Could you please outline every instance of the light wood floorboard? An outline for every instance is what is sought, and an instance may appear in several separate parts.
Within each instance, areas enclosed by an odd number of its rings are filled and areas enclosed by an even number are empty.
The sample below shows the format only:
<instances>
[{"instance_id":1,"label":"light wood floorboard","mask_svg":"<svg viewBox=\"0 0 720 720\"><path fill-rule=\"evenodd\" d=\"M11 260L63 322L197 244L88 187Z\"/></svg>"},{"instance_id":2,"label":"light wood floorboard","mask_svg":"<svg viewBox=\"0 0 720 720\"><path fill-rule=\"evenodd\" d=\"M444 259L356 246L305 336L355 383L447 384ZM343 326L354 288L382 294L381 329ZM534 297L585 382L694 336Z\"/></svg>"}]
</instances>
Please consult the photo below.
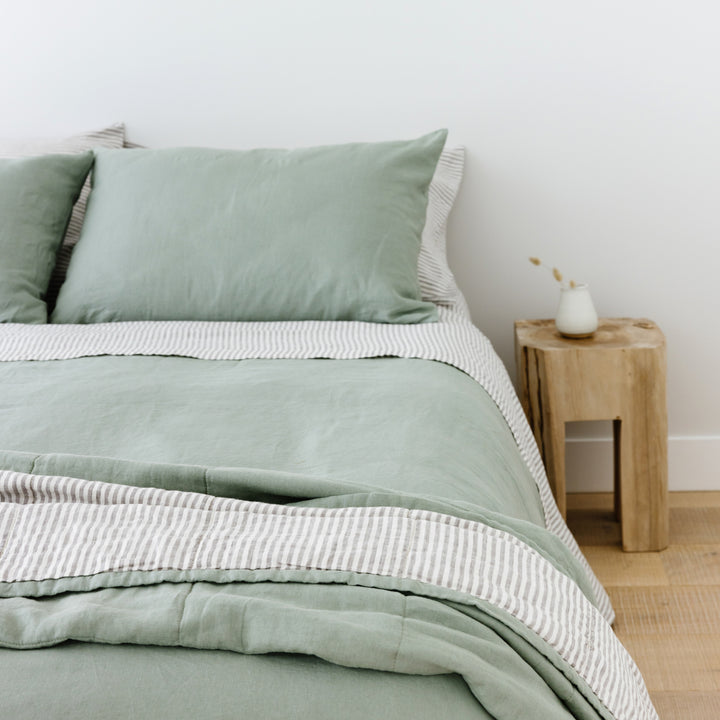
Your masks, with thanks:
<instances>
[{"instance_id":1,"label":"light wood floorboard","mask_svg":"<svg viewBox=\"0 0 720 720\"><path fill-rule=\"evenodd\" d=\"M620 528L613 515L612 494L568 495L568 523L590 563L609 593L617 615L614 630L639 666L661 720L720 720L720 492L670 493L670 547L659 553L623 553L620 546Z\"/></svg>"}]
</instances>

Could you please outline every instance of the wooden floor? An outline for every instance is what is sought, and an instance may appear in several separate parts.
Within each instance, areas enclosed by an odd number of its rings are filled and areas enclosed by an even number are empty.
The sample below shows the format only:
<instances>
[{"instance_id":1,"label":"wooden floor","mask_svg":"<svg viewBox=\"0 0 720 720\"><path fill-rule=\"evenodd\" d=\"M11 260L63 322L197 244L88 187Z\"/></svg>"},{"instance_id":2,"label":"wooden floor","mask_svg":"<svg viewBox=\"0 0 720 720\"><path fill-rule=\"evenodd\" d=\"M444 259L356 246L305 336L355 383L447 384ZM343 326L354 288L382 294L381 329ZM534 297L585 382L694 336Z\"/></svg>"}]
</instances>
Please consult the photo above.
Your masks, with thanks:
<instances>
[{"instance_id":1,"label":"wooden floor","mask_svg":"<svg viewBox=\"0 0 720 720\"><path fill-rule=\"evenodd\" d=\"M608 591L617 614L615 631L640 668L661 720L720 720L720 492L670 493L670 547L659 553L623 553L620 546L620 529L613 516L611 495L568 495L568 524L600 580Z\"/></svg>"}]
</instances>

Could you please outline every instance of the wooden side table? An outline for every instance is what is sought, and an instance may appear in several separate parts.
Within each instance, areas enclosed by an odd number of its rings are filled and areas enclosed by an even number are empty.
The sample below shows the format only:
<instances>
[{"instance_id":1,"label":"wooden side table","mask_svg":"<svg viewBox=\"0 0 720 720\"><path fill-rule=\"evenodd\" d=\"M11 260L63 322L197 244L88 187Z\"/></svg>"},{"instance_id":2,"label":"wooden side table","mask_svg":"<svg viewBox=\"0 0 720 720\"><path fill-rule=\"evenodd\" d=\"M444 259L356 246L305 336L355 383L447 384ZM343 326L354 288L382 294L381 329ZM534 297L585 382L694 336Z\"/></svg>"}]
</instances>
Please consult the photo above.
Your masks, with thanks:
<instances>
[{"instance_id":1,"label":"wooden side table","mask_svg":"<svg viewBox=\"0 0 720 720\"><path fill-rule=\"evenodd\" d=\"M594 337L583 339L568 339L559 334L552 320L516 321L515 326L515 347L521 400L545 463L550 484L561 512L565 517L565 423L574 421L613 420L615 512L621 522L623 550L628 551L652 551L664 549L668 543L666 376L665 337L650 319L602 319Z\"/></svg>"}]
</instances>

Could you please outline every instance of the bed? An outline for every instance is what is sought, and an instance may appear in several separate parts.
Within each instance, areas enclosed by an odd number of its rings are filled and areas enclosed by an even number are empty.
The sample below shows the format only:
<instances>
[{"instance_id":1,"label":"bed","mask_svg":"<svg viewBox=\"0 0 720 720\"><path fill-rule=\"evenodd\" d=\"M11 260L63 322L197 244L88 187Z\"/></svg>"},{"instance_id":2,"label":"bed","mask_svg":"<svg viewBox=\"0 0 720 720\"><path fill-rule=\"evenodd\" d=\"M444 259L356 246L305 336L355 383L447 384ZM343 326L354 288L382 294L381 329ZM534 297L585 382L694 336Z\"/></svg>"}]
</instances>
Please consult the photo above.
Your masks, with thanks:
<instances>
[{"instance_id":1,"label":"bed","mask_svg":"<svg viewBox=\"0 0 720 720\"><path fill-rule=\"evenodd\" d=\"M23 216L0 233L0 249L8 259L0 299L0 705L9 718L142 718L656 718L638 669L613 634L611 605L557 511L532 437L506 372L485 336L473 326L444 258L444 229L462 171L462 152L444 148L444 131L414 141L319 148L310 151L100 150L0 161L0 196L25 183L33 191L5 205L7 217ZM93 184L86 217L65 278L52 279L69 213L92 166ZM38 200L64 184L59 201L37 211ZM33 268L18 291L10 264ZM17 236L40 238L31 254L17 249ZM53 281L61 290L55 306L46 294Z\"/></svg>"}]
</instances>

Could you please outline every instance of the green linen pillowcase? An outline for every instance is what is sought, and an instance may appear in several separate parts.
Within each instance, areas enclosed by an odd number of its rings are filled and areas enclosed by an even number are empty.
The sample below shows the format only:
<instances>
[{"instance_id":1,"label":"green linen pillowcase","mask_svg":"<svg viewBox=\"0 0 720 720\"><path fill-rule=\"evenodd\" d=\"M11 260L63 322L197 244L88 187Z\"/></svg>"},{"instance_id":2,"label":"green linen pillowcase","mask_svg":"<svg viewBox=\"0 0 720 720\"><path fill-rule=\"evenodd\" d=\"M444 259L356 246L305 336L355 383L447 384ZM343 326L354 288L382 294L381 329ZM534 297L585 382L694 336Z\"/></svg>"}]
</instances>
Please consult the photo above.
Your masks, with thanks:
<instances>
[{"instance_id":1,"label":"green linen pillowcase","mask_svg":"<svg viewBox=\"0 0 720 720\"><path fill-rule=\"evenodd\" d=\"M59 248L69 221L72 210L93 163L93 153L89 151L78 155L51 155L18 159L0 159L0 322L42 324L47 322L47 307L44 300Z\"/></svg>"},{"instance_id":2,"label":"green linen pillowcase","mask_svg":"<svg viewBox=\"0 0 720 720\"><path fill-rule=\"evenodd\" d=\"M417 264L426 211L428 189L448 131L442 130L411 141L364 143L290 150L222 150L195 148L116 150L97 150L91 192L84 225L51 320L60 324L145 320L278 321L287 320L355 320L394 323L437 321L436 306L422 300L418 281Z\"/></svg>"},{"instance_id":3,"label":"green linen pillowcase","mask_svg":"<svg viewBox=\"0 0 720 720\"><path fill-rule=\"evenodd\" d=\"M96 147L123 148L125 140L125 129L123 123L117 123L104 128L64 138L44 138L13 140L0 139L0 158L15 158L56 154L76 154L88 151ZM49 283L46 295L46 300L49 310L53 308L60 287L65 278L67 268L73 248L79 237L91 183L86 179L78 199L73 208L63 240L58 251L54 268Z\"/></svg>"}]
</instances>

